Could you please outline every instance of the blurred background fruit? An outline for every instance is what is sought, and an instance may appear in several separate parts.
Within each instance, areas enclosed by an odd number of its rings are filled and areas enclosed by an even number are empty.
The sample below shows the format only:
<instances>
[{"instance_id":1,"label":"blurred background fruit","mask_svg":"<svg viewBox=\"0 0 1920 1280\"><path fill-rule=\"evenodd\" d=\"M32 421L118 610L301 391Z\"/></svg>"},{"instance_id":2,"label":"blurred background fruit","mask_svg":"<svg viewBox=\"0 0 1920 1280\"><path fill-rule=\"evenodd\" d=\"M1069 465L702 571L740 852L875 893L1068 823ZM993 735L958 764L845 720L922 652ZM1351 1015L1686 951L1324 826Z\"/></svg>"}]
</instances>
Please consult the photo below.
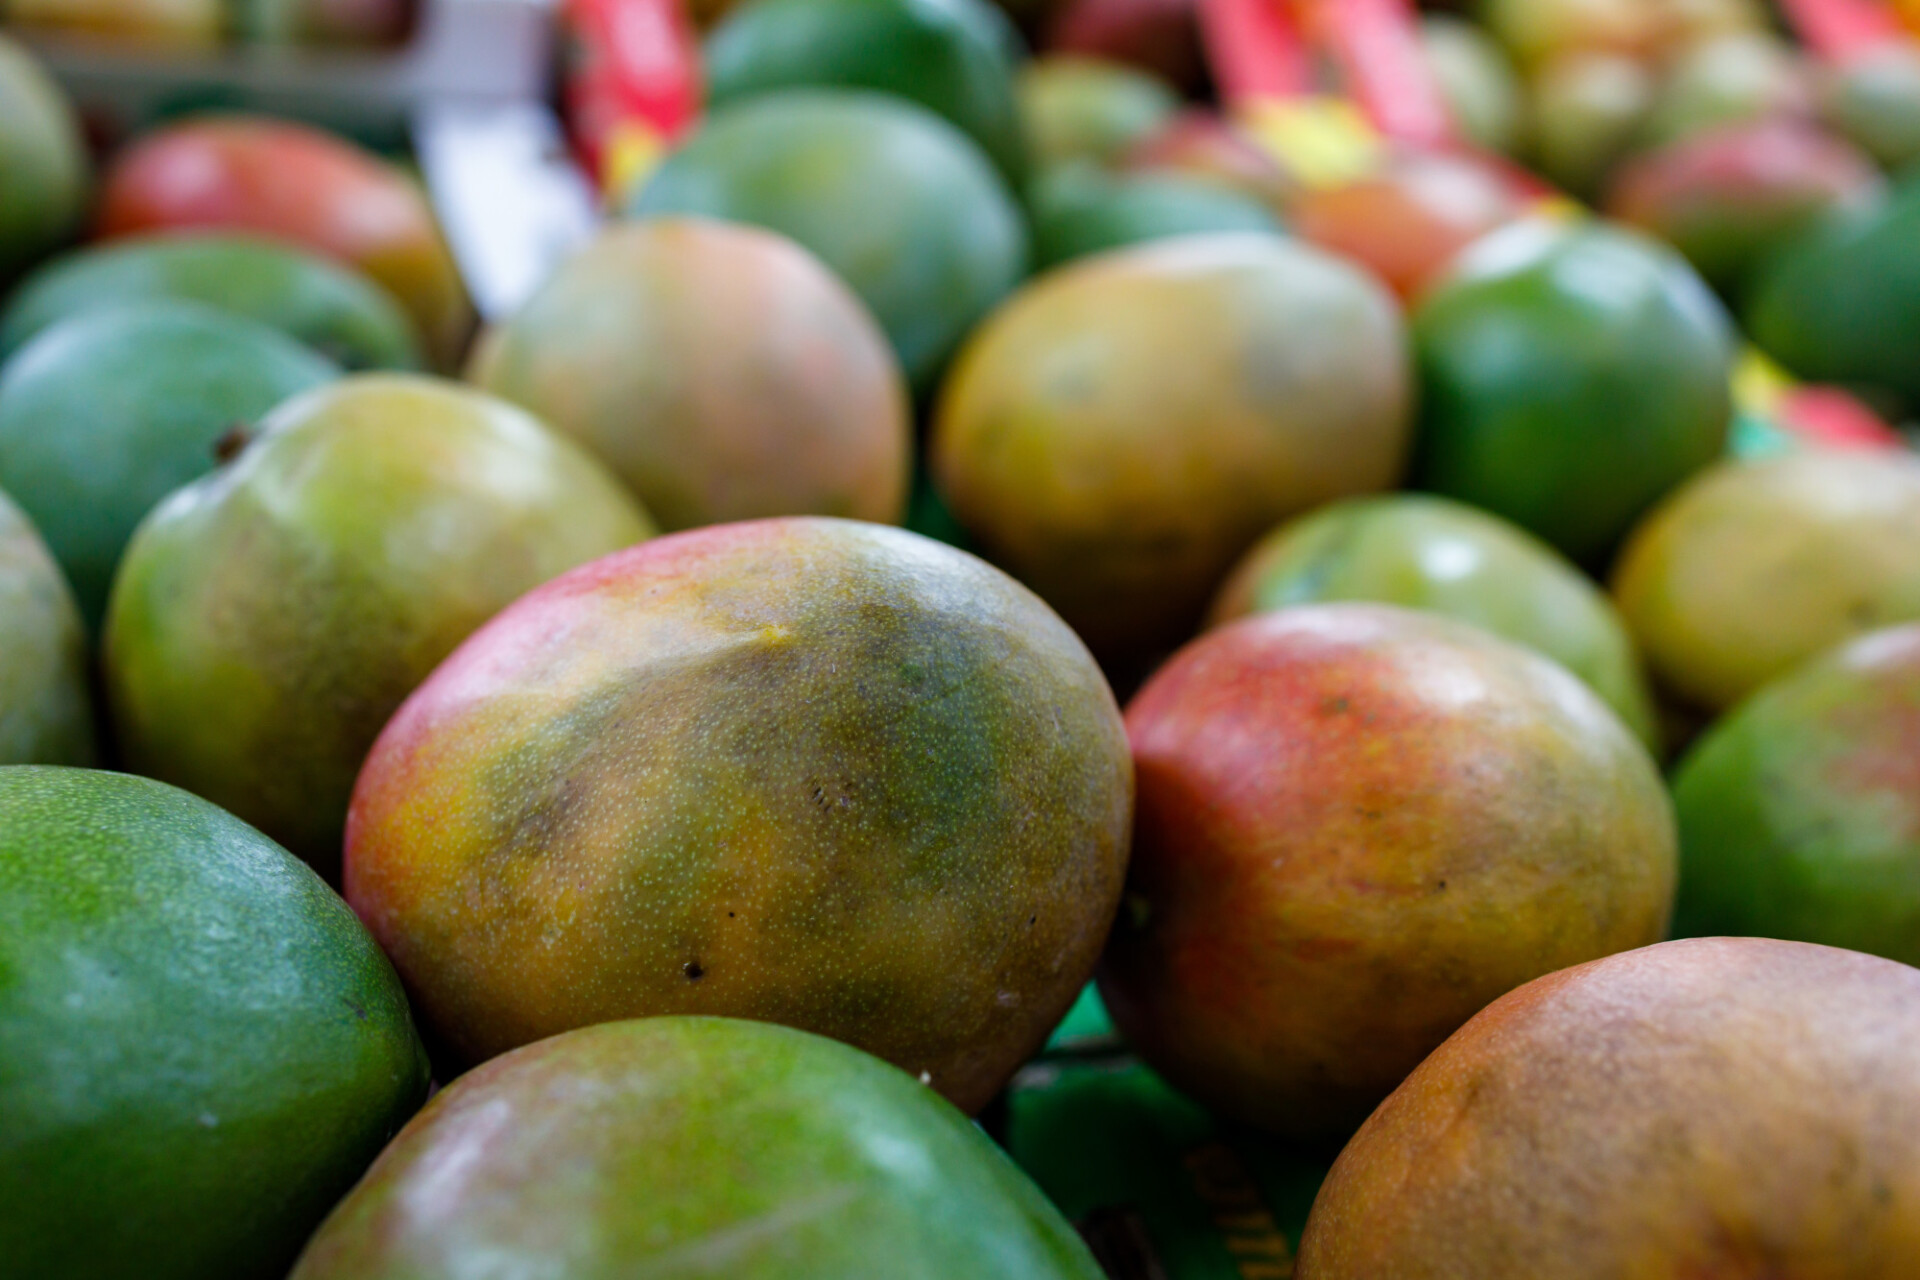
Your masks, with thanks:
<instances>
[{"instance_id":1,"label":"blurred background fruit","mask_svg":"<svg viewBox=\"0 0 1920 1280\"><path fill-rule=\"evenodd\" d=\"M0 1186L0 1253L18 1276L130 1276L270 1280L282 1276L307 1237L427 1094L427 1063L393 969L345 904L285 851L215 806L151 780L88 770L0 767L0 967L9 977L0 991Z\"/></svg>"},{"instance_id":2,"label":"blurred background fruit","mask_svg":"<svg viewBox=\"0 0 1920 1280\"><path fill-rule=\"evenodd\" d=\"M28 27L58 31L99 40L104 39L154 51L189 52L210 49L221 43L226 9L220 0L9 0L5 13L9 22Z\"/></svg>"},{"instance_id":3,"label":"blurred background fruit","mask_svg":"<svg viewBox=\"0 0 1920 1280\"><path fill-rule=\"evenodd\" d=\"M80 313L135 301L177 299L203 303L279 329L348 369L419 367L422 358L414 325L392 296L363 276L290 245L244 235L185 233L126 239L72 253L45 265L22 282L0 312L0 360L51 324Z\"/></svg>"},{"instance_id":4,"label":"blurred background fruit","mask_svg":"<svg viewBox=\"0 0 1920 1280\"><path fill-rule=\"evenodd\" d=\"M1821 101L1824 116L1891 170L1901 170L1920 162L1920 39L1887 44L1827 72L1822 84Z\"/></svg>"},{"instance_id":5,"label":"blurred background fruit","mask_svg":"<svg viewBox=\"0 0 1920 1280\"><path fill-rule=\"evenodd\" d=\"M137 524L169 492L219 465L218 444L238 426L246 427L288 396L339 376L338 367L274 328L195 303L168 300L143 302L85 312L41 332L0 368L0 484L17 497L64 570L89 629L98 629L116 565Z\"/></svg>"},{"instance_id":6,"label":"blurred background fruit","mask_svg":"<svg viewBox=\"0 0 1920 1280\"><path fill-rule=\"evenodd\" d=\"M1208 622L1217 627L1246 616L1324 602L1377 602L1432 612L1478 627L1554 659L1593 688L1642 742L1657 753L1659 742L1652 702L1631 638L1609 599L1555 550L1514 525L1468 506L1428 495L1398 494L1338 501L1277 528L1245 556L1214 601Z\"/></svg>"},{"instance_id":7,"label":"blurred background fruit","mask_svg":"<svg viewBox=\"0 0 1920 1280\"><path fill-rule=\"evenodd\" d=\"M347 806L361 762L394 709L469 633L523 593L580 564L645 539L654 530L635 500L594 457L514 407L480 393L418 376L368 374L285 402L261 423L257 437L217 473L172 495L137 530L117 578L103 638L106 682L120 748L130 769L185 787L260 827L336 882Z\"/></svg>"},{"instance_id":8,"label":"blurred background fruit","mask_svg":"<svg viewBox=\"0 0 1920 1280\"><path fill-rule=\"evenodd\" d=\"M1019 106L1038 171L1078 158L1105 165L1117 162L1132 147L1173 119L1181 104L1171 85L1146 72L1102 59L1065 55L1036 58L1020 70L1018 82Z\"/></svg>"},{"instance_id":9,"label":"blurred background fruit","mask_svg":"<svg viewBox=\"0 0 1920 1280\"><path fill-rule=\"evenodd\" d=\"M161 230L203 229L253 233L286 241L353 266L390 291L413 317L432 359L443 368L455 364L472 330L473 316L462 281L422 192L414 181L377 157L333 135L299 124L265 117L234 115L191 118L153 130L116 155L104 175L96 230L106 239Z\"/></svg>"},{"instance_id":10,"label":"blurred background fruit","mask_svg":"<svg viewBox=\"0 0 1920 1280\"><path fill-rule=\"evenodd\" d=\"M1612 181L1606 207L1610 216L1673 244L1724 297L1740 297L1750 277L1797 237L1837 210L1874 203L1883 195L1883 184L1874 164L1848 142L1801 123L1771 120L1702 131L1641 155L1620 167Z\"/></svg>"},{"instance_id":11,"label":"blurred background fruit","mask_svg":"<svg viewBox=\"0 0 1920 1280\"><path fill-rule=\"evenodd\" d=\"M883 91L919 103L967 133L995 164L1009 183L1020 184L1027 174L1027 146L1015 94L1016 65L1024 54L1023 42L1002 11L987 0L754 0L734 10L705 43L704 66L709 103L715 107L768 90L816 85Z\"/></svg>"},{"instance_id":12,"label":"blurred background fruit","mask_svg":"<svg viewBox=\"0 0 1920 1280\"><path fill-rule=\"evenodd\" d=\"M0 289L39 257L59 247L77 231L85 215L90 179L90 165L77 118L61 89L29 53L5 34L0 32Z\"/></svg>"},{"instance_id":13,"label":"blurred background fruit","mask_svg":"<svg viewBox=\"0 0 1920 1280\"><path fill-rule=\"evenodd\" d=\"M1786 245L1768 269L1757 278L1745 312L1746 326L1756 342L1791 372L1816 381L1851 384L1889 394L1920 411L1920 243L1920 173L1898 185L1888 200L1849 208Z\"/></svg>"},{"instance_id":14,"label":"blurred background fruit","mask_svg":"<svg viewBox=\"0 0 1920 1280\"><path fill-rule=\"evenodd\" d=\"M970 1112L982 1108L1044 1040L1089 978L1119 898L1129 838L1133 778L1117 707L1084 646L1038 599L991 566L913 534L857 522L797 518L719 526L676 535L590 565L524 597L477 634L404 705L374 747L353 797L345 892L396 961L424 1022L457 1062L473 1063L569 1028L626 1017L692 1013L758 1018L831 1035L891 1061Z\"/></svg>"},{"instance_id":15,"label":"blurred background fruit","mask_svg":"<svg viewBox=\"0 0 1920 1280\"><path fill-rule=\"evenodd\" d=\"M1043 270L1080 257L1147 241L1189 234L1242 231L1279 233L1283 225L1268 206L1254 197L1216 183L1166 172L1115 173L1087 164L1060 165L1035 182L1028 197L1032 215L1035 270Z\"/></svg>"},{"instance_id":16,"label":"blurred background fruit","mask_svg":"<svg viewBox=\"0 0 1920 1280\"><path fill-rule=\"evenodd\" d=\"M1192 634L1211 595L1238 557L1277 522L1329 499L1391 487L1401 474L1409 441L1412 390L1403 325L1390 296L1369 276L1328 254L1269 235L1242 233L1186 237L1109 254L1051 273L1012 300L973 336L944 389L929 447L935 479L954 513L989 555L1039 592L1082 635L1124 686Z\"/></svg>"},{"instance_id":17,"label":"blurred background fruit","mask_svg":"<svg viewBox=\"0 0 1920 1280\"><path fill-rule=\"evenodd\" d=\"M1716 298L1682 258L1662 244L1604 225L1523 223L1484 239L1455 261L1454 269L1426 294L1414 316L1413 331L1423 382L1416 484L1509 518L1588 567L1603 563L1635 520L1661 496L1722 453L1731 413L1732 326Z\"/></svg>"},{"instance_id":18,"label":"blurred background fruit","mask_svg":"<svg viewBox=\"0 0 1920 1280\"><path fill-rule=\"evenodd\" d=\"M1226 626L1193 643L1152 678L1126 712L1139 783L1136 843L1125 900L1101 973L1101 992L1126 1040L1174 1083L1225 1114L1291 1137L1344 1137L1432 1050L1490 1001L1541 974L1663 938L1672 902L1676 857L1671 806L1649 755L1588 688L1550 661L1462 623L1385 605L1304 606Z\"/></svg>"},{"instance_id":19,"label":"blurred background fruit","mask_svg":"<svg viewBox=\"0 0 1920 1280\"><path fill-rule=\"evenodd\" d=\"M1493 1005L1441 1047L1374 1115L1340 1157L1314 1206L1299 1255L1299 1280L1472 1277L1482 1280L1599 1280L1633 1273L1733 1275L1859 1259L1861 1274L1901 1275L1920 1267L1920 1253L1903 1207L1920 1197L1920 1069L1904 1047L1920 1030L1920 974L1905 966L1837 950L1758 938L1680 941L1612 957L1537 980Z\"/></svg>"},{"instance_id":20,"label":"blurred background fruit","mask_svg":"<svg viewBox=\"0 0 1920 1280\"><path fill-rule=\"evenodd\" d=\"M1608 173L1631 150L1655 104L1659 81L1646 65L1632 57L1602 52L1569 54L1540 69L1531 81L1532 159L1543 177L1578 196L1591 197L1603 187Z\"/></svg>"},{"instance_id":21,"label":"blurred background fruit","mask_svg":"<svg viewBox=\"0 0 1920 1280\"><path fill-rule=\"evenodd\" d=\"M1681 935L1751 935L1822 943L1880 955L1911 965L1920 959L1920 754L1920 626L1911 625L1870 634L1769 684L1712 727L1686 760L1673 782L1682 838L1683 872L1675 925Z\"/></svg>"},{"instance_id":22,"label":"blurred background fruit","mask_svg":"<svg viewBox=\"0 0 1920 1280\"><path fill-rule=\"evenodd\" d=\"M1294 227L1302 238L1373 269L1403 301L1417 299L1467 246L1530 211L1531 193L1521 191L1511 176L1474 157L1434 151L1406 150L1391 153L1377 169L1351 181L1310 188L1297 195L1289 205Z\"/></svg>"},{"instance_id":23,"label":"blurred background fruit","mask_svg":"<svg viewBox=\"0 0 1920 1280\"><path fill-rule=\"evenodd\" d=\"M87 635L63 575L29 520L6 494L0 491L0 764L92 765L97 755L89 682Z\"/></svg>"},{"instance_id":24,"label":"blurred background fruit","mask_svg":"<svg viewBox=\"0 0 1920 1280\"><path fill-rule=\"evenodd\" d=\"M1049 53L1095 58L1134 66L1150 72L1181 91L1198 91L1208 80L1197 18L1197 0L1067 0L1054 14L1047 28L1046 48Z\"/></svg>"},{"instance_id":25,"label":"blurred background fruit","mask_svg":"<svg viewBox=\"0 0 1920 1280\"><path fill-rule=\"evenodd\" d=\"M434 1100L398 1138L374 1173L330 1217L293 1271L293 1280L396 1280L459 1275L476 1260L510 1254L532 1268L572 1276L713 1274L715 1264L736 1280L871 1275L877 1268L926 1280L1099 1280L1104 1275L1072 1228L993 1143L937 1096L900 1072L854 1049L791 1029L716 1018L652 1018L578 1030L528 1047L467 1074Z\"/></svg>"},{"instance_id":26,"label":"blurred background fruit","mask_svg":"<svg viewBox=\"0 0 1920 1280\"><path fill-rule=\"evenodd\" d=\"M875 314L891 340L916 391L927 390L966 331L1022 278L1027 267L1028 241L1021 214L992 165L968 137L940 118L902 99L867 92L809 89L756 95L717 112L643 187L630 210L634 216L693 215L758 224L794 239L844 278Z\"/></svg>"},{"instance_id":27,"label":"blurred background fruit","mask_svg":"<svg viewBox=\"0 0 1920 1280\"><path fill-rule=\"evenodd\" d=\"M1421 19L1421 45L1462 138L1474 147L1507 155L1517 155L1529 134L1524 87L1513 62L1502 47L1478 25L1450 14L1428 14Z\"/></svg>"},{"instance_id":28,"label":"blurred background fruit","mask_svg":"<svg viewBox=\"0 0 1920 1280\"><path fill-rule=\"evenodd\" d=\"M768 516L818 514L897 524L905 515L912 449L912 421L905 380L884 333L852 292L811 255L783 237L735 224L663 218L610 230L560 267L513 318L484 335L468 371L476 385L525 407L597 452L632 489L665 530Z\"/></svg>"},{"instance_id":29,"label":"blurred background fruit","mask_svg":"<svg viewBox=\"0 0 1920 1280\"><path fill-rule=\"evenodd\" d=\"M1752 462L1726 462L1703 474L1655 510L1633 536L1614 572L1614 593L1661 690L1681 701L1710 712L1724 710L1764 684L1838 643L1870 630L1920 617L1920 459L1909 454L1811 451Z\"/></svg>"},{"instance_id":30,"label":"blurred background fruit","mask_svg":"<svg viewBox=\"0 0 1920 1280\"><path fill-rule=\"evenodd\" d=\"M1289 207L1298 190L1297 179L1281 166L1272 152L1255 142L1245 131L1216 113L1188 109L1172 117L1134 143L1121 158L1120 167L1124 172L1167 173L1204 181L1251 196L1276 211Z\"/></svg>"}]
</instances>

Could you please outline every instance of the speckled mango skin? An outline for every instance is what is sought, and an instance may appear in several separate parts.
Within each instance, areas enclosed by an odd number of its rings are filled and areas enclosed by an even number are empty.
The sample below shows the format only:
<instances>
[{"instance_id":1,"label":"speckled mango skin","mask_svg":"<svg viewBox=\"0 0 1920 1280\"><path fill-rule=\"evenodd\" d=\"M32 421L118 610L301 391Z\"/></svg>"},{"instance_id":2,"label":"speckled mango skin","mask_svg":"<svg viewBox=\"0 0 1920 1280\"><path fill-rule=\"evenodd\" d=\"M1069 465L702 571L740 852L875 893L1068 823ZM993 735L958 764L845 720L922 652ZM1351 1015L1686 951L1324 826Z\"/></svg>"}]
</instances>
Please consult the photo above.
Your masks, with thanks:
<instances>
[{"instance_id":1,"label":"speckled mango skin","mask_svg":"<svg viewBox=\"0 0 1920 1280\"><path fill-rule=\"evenodd\" d=\"M291 1280L440 1280L501 1273L502 1257L515 1259L514 1274L609 1280L1099 1280L1103 1274L1071 1227L1005 1154L957 1111L906 1075L848 1046L788 1028L731 1019L668 1017L598 1025L550 1038L476 1068L434 1099L315 1236Z\"/></svg>"},{"instance_id":2,"label":"speckled mango skin","mask_svg":"<svg viewBox=\"0 0 1920 1280\"><path fill-rule=\"evenodd\" d=\"M1424 610L1471 624L1550 657L1587 682L1650 750L1659 751L1659 733L1650 692L1631 640L1611 601L1558 552L1518 527L1478 509L1435 496L1405 493L1343 500L1281 526L1250 551L1216 597L1209 616L1210 626L1303 604L1342 601L1368 601Z\"/></svg>"},{"instance_id":3,"label":"speckled mango skin","mask_svg":"<svg viewBox=\"0 0 1920 1280\"><path fill-rule=\"evenodd\" d=\"M1298 1256L1297 1280L1903 1280L1920 1272L1920 1013L1920 972L1843 950L1763 939L1717 938L1674 942L1600 960L1537 980L1489 1007L1423 1063L1345 1148L1315 1203Z\"/></svg>"},{"instance_id":4,"label":"speckled mango skin","mask_svg":"<svg viewBox=\"0 0 1920 1280\"><path fill-rule=\"evenodd\" d=\"M1410 438L1411 371L1403 325L1391 296L1368 275L1318 250L1257 232L1176 238L1092 258L1045 275L989 319L961 353L942 395L929 450L936 484L951 509L988 555L1047 599L1115 672L1145 668L1191 636L1210 597L1241 554L1278 522L1325 501L1393 486L1403 471Z\"/></svg>"},{"instance_id":5,"label":"speckled mango skin","mask_svg":"<svg viewBox=\"0 0 1920 1280\"><path fill-rule=\"evenodd\" d=\"M223 469L175 493L138 529L121 566L107 617L103 663L112 715L126 766L204 796L259 827L337 883L346 807L361 763L391 713L464 638L518 596L565 571L650 536L652 525L632 497L596 459L513 406L454 384L418 375L354 376L286 402L262 423L262 436Z\"/></svg>"},{"instance_id":6,"label":"speckled mango skin","mask_svg":"<svg viewBox=\"0 0 1920 1280\"><path fill-rule=\"evenodd\" d=\"M1128 892L1101 971L1101 991L1121 1031L1155 1070L1215 1109L1281 1135L1309 1139L1345 1136L1437 1045L1489 1002L1543 973L1662 938L1671 908L1677 855L1670 802L1648 754L1584 684L1548 660L1463 624L1386 605L1305 606L1232 624L1190 645L1148 683L1127 710L1140 794Z\"/></svg>"},{"instance_id":7,"label":"speckled mango skin","mask_svg":"<svg viewBox=\"0 0 1920 1280\"><path fill-rule=\"evenodd\" d=\"M345 892L400 968L423 1019L456 1058L471 1063L576 1026L637 1016L705 1013L781 1022L850 1042L921 1076L963 1109L978 1110L1042 1041L1091 973L1118 901L1129 841L1133 781L1119 712L1080 641L1030 593L975 558L901 530L815 517L718 526L666 538L582 568L517 602L445 663L389 724L363 770L348 823Z\"/></svg>"},{"instance_id":8,"label":"speckled mango skin","mask_svg":"<svg viewBox=\"0 0 1920 1280\"><path fill-rule=\"evenodd\" d=\"M78 610L57 564L28 519L4 492L0 492L0 764L92 765L96 758L96 745L88 671L88 643Z\"/></svg>"},{"instance_id":9,"label":"speckled mango skin","mask_svg":"<svg viewBox=\"0 0 1920 1280\"><path fill-rule=\"evenodd\" d=\"M1684 862L1674 928L1681 935L1720 934L1785 938L1848 948L1912 964L1920 961L1920 625L1911 624L1866 636L1770 684L1717 723L1687 758L1673 781Z\"/></svg>"},{"instance_id":10,"label":"speckled mango skin","mask_svg":"<svg viewBox=\"0 0 1920 1280\"><path fill-rule=\"evenodd\" d=\"M1673 495L1636 530L1613 573L1612 591L1660 689L1679 702L1708 712L1720 711L1802 662L1865 631L1920 618L1920 459L1905 453L1808 452L1765 460L1722 462Z\"/></svg>"},{"instance_id":11,"label":"speckled mango skin","mask_svg":"<svg viewBox=\"0 0 1920 1280\"><path fill-rule=\"evenodd\" d=\"M786 238L745 225L663 218L611 229L561 266L513 318L484 335L469 368L469 381L528 409L589 446L611 465L667 531L740 520L808 513L898 524L906 513L913 426L905 379L885 335L859 300L813 256Z\"/></svg>"}]
</instances>

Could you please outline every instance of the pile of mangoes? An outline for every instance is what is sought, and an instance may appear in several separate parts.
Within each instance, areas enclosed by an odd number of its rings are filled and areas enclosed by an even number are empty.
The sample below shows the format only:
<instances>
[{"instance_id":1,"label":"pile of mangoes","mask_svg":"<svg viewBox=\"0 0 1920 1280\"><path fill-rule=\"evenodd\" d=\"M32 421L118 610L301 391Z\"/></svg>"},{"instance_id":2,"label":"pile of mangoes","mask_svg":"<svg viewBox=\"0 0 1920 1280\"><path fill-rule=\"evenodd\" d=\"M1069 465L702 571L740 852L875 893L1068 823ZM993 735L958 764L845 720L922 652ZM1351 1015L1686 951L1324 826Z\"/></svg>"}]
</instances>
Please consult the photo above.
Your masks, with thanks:
<instances>
[{"instance_id":1,"label":"pile of mangoes","mask_svg":"<svg viewBox=\"0 0 1920 1280\"><path fill-rule=\"evenodd\" d=\"M1186 0L751 0L703 8L705 115L514 314L479 325L428 200L401 159L287 119L189 113L103 153L35 58L0 34L0 1275L21 1280L773 1280L1857 1278L1920 1276L1920 707L1920 77L1920 22L1852 57L1805 49L1749 0L1493 0L1426 14L1416 38L1460 139L1446 147L1366 132L1319 153L1212 85L1202 18Z\"/></svg>"}]
</instances>

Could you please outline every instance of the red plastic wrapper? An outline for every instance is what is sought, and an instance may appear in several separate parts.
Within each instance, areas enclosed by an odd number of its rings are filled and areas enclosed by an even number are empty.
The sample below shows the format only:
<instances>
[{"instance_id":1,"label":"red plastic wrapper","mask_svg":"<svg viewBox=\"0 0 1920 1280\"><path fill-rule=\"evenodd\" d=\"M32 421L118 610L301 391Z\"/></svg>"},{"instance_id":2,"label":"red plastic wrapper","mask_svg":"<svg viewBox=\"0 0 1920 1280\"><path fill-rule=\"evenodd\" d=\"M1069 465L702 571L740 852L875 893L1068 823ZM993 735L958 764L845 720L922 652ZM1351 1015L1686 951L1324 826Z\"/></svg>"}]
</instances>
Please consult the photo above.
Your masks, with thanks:
<instances>
[{"instance_id":1,"label":"red plastic wrapper","mask_svg":"<svg viewBox=\"0 0 1920 1280\"><path fill-rule=\"evenodd\" d=\"M616 202L643 179L664 152L698 121L703 93L697 33L682 0L566 0L561 13L564 36L563 104L576 151L609 200Z\"/></svg>"}]
</instances>

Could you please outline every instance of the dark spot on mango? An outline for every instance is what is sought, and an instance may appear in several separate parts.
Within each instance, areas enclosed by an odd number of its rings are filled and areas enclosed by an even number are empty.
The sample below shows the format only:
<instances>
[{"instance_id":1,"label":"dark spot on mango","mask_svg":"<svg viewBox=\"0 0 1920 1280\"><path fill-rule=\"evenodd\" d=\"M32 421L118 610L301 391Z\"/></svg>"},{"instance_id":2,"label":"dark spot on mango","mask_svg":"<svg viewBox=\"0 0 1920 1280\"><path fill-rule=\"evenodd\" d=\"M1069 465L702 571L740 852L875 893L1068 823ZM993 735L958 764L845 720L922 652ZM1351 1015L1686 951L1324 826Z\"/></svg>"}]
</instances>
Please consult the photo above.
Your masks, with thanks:
<instances>
[{"instance_id":1,"label":"dark spot on mango","mask_svg":"<svg viewBox=\"0 0 1920 1280\"><path fill-rule=\"evenodd\" d=\"M254 439L254 431L250 424L243 422L236 422L231 424L213 445L213 455L218 463L225 464L237 457Z\"/></svg>"},{"instance_id":2,"label":"dark spot on mango","mask_svg":"<svg viewBox=\"0 0 1920 1280\"><path fill-rule=\"evenodd\" d=\"M683 973L689 981L698 981L705 975L705 969L698 960L691 960L683 966Z\"/></svg>"}]
</instances>

